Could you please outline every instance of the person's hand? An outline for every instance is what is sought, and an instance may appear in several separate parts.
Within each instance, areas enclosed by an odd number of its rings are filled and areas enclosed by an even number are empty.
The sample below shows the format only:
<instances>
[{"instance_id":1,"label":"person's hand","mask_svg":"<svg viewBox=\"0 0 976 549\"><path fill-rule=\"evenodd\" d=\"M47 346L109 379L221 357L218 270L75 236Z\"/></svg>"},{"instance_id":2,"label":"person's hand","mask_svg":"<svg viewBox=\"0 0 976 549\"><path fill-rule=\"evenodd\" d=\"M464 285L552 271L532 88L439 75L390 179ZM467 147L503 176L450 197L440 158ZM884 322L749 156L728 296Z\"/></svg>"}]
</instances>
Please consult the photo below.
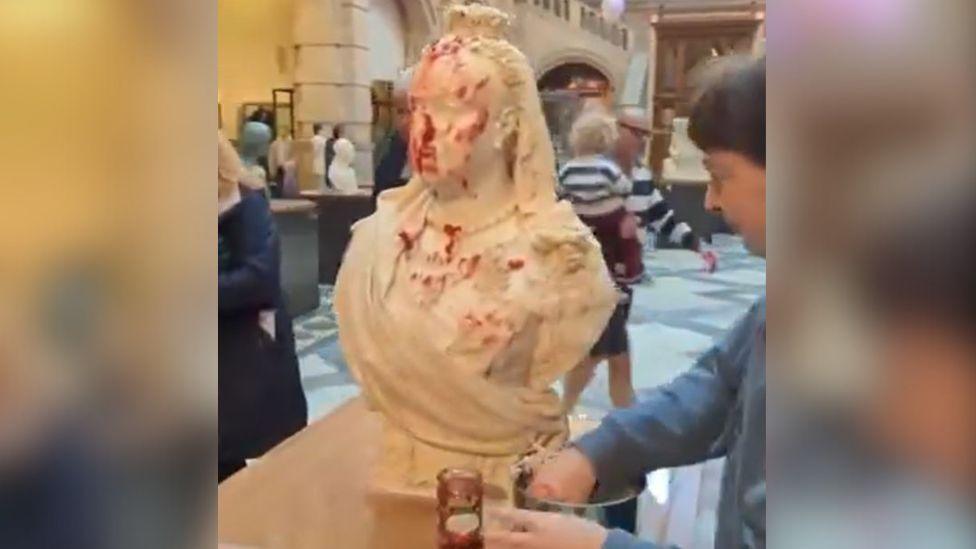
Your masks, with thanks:
<instances>
[{"instance_id":1,"label":"person's hand","mask_svg":"<svg viewBox=\"0 0 976 549\"><path fill-rule=\"evenodd\" d=\"M574 447L570 447L558 453L552 460L545 462L534 472L532 482L528 489L530 495L537 498L568 503L583 503L589 500L596 483L596 478L593 466L584 454Z\"/></svg>"},{"instance_id":2,"label":"person's hand","mask_svg":"<svg viewBox=\"0 0 976 549\"><path fill-rule=\"evenodd\" d=\"M574 516L512 509L499 509L488 512L488 518L485 536L486 549L601 549L608 534L606 529L599 525Z\"/></svg>"}]
</instances>

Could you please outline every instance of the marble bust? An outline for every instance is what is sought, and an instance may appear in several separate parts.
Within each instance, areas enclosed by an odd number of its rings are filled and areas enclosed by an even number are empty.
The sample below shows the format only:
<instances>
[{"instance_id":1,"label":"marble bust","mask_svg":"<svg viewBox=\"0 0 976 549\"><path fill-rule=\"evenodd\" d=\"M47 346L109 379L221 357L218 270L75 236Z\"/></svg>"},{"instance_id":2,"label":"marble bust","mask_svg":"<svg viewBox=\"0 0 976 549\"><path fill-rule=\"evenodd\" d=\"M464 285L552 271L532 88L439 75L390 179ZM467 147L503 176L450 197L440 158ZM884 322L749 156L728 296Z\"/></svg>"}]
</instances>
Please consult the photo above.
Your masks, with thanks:
<instances>
[{"instance_id":1,"label":"marble bust","mask_svg":"<svg viewBox=\"0 0 976 549\"><path fill-rule=\"evenodd\" d=\"M707 183L711 178L704 164L704 154L691 140L688 134L689 119L685 117L679 117L673 119L673 129L669 153L669 157L664 160L663 167L663 177L666 183Z\"/></svg>"},{"instance_id":2,"label":"marble bust","mask_svg":"<svg viewBox=\"0 0 976 549\"><path fill-rule=\"evenodd\" d=\"M335 156L329 168L328 174L329 178L336 190L344 194L354 194L358 192L358 185L356 173L353 164L355 160L356 152L355 147L352 142L344 138L340 138L334 143Z\"/></svg>"},{"instance_id":3,"label":"marble bust","mask_svg":"<svg viewBox=\"0 0 976 549\"><path fill-rule=\"evenodd\" d=\"M406 186L381 193L376 213L357 224L337 282L335 304L338 317L340 343L350 369L371 409L379 411L384 422L383 449L371 483L376 491L432 496L442 467L466 467L480 469L490 490L511 494L511 469L524 455L564 444L567 433L566 417L552 384L581 360L601 333L618 299L596 241L566 203L556 201L553 151L531 67L522 53L502 38L509 16L491 7L454 5L445 10L446 34L424 51L410 87L411 132L409 154L413 176Z\"/></svg>"}]
</instances>

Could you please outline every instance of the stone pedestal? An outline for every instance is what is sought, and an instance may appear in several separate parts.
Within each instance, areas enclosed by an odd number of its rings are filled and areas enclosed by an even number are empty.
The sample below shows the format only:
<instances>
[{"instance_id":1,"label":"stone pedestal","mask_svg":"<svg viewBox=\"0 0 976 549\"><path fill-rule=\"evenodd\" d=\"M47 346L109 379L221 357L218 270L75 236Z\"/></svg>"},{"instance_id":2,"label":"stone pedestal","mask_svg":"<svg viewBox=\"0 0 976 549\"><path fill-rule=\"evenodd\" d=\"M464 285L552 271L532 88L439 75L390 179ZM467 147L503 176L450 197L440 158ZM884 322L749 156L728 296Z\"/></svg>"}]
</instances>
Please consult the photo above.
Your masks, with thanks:
<instances>
[{"instance_id":1,"label":"stone pedestal","mask_svg":"<svg viewBox=\"0 0 976 549\"><path fill-rule=\"evenodd\" d=\"M372 198L370 194L346 195L316 191L302 192L303 197L316 203L318 218L318 238L319 282L323 284L334 284L346 249L351 238L351 228L355 222L373 213Z\"/></svg>"},{"instance_id":2,"label":"stone pedestal","mask_svg":"<svg viewBox=\"0 0 976 549\"><path fill-rule=\"evenodd\" d=\"M318 286L318 223L316 206L313 202L306 200L275 199L270 202L279 236L281 251L281 281L289 313L293 317L314 311L319 307L320 297Z\"/></svg>"}]
</instances>

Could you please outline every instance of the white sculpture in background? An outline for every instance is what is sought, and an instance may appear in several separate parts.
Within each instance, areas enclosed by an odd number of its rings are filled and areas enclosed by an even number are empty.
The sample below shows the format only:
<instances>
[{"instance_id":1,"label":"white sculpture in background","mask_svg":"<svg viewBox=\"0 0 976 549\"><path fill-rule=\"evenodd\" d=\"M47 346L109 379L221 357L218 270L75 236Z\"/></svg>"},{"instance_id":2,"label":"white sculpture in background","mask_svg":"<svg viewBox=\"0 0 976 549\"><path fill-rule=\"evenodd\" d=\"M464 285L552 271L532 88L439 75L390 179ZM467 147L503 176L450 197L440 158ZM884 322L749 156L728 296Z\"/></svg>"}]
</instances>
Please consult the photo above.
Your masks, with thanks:
<instances>
[{"instance_id":1,"label":"white sculpture in background","mask_svg":"<svg viewBox=\"0 0 976 549\"><path fill-rule=\"evenodd\" d=\"M359 192L356 174L353 165L356 155L355 147L352 142L344 138L340 138L334 142L334 146L335 156L329 168L328 178L332 183L336 190L344 194L354 194Z\"/></svg>"},{"instance_id":2,"label":"white sculpture in background","mask_svg":"<svg viewBox=\"0 0 976 549\"><path fill-rule=\"evenodd\" d=\"M704 154L691 140L688 134L689 119L685 117L681 117L673 119L673 130L669 152L670 156L663 161L663 177L666 184L681 183L706 183L710 180L710 176L704 165Z\"/></svg>"},{"instance_id":3,"label":"white sculpture in background","mask_svg":"<svg viewBox=\"0 0 976 549\"><path fill-rule=\"evenodd\" d=\"M341 348L369 406L383 415L383 448L372 486L381 491L433 496L438 471L446 467L466 467L481 470L489 493L512 495L511 468L529 453L561 447L567 437L567 419L552 384L577 364L601 333L618 299L597 243L566 202L556 201L553 152L532 70L524 55L502 38L509 16L484 5L453 5L445 11L447 34L425 50L410 87L411 129L410 158L413 176L406 186L381 194L376 213L357 224L338 278L335 301Z\"/></svg>"}]
</instances>

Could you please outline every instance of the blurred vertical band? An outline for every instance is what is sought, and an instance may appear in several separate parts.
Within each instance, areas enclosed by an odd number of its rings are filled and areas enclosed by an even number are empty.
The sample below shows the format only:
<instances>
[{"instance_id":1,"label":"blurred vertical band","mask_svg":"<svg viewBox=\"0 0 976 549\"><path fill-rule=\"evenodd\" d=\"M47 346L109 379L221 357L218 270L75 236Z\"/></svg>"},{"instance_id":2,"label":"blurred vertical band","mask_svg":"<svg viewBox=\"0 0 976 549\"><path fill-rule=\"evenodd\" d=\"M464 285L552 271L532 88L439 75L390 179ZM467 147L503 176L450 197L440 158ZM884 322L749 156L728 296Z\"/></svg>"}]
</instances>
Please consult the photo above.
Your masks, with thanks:
<instances>
[{"instance_id":1,"label":"blurred vertical band","mask_svg":"<svg viewBox=\"0 0 976 549\"><path fill-rule=\"evenodd\" d=\"M154 2L112 0L0 1L0 101L4 128L0 134L0 541L2 547L212 547L216 433L216 323L213 116L216 88L215 5L189 0Z\"/></svg>"}]
</instances>

